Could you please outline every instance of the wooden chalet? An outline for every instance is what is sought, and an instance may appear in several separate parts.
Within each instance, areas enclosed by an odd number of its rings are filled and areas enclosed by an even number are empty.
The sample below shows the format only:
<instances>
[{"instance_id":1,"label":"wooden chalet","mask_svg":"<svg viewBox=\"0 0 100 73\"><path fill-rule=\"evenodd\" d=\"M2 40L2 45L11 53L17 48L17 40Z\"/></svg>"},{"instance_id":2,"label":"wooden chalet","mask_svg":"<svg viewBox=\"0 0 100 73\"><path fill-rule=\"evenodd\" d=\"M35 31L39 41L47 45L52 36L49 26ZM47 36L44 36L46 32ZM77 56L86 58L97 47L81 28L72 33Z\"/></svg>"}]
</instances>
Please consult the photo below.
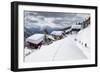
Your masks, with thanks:
<instances>
[{"instance_id":1,"label":"wooden chalet","mask_svg":"<svg viewBox=\"0 0 100 73\"><path fill-rule=\"evenodd\" d=\"M44 34L35 34L31 36L27 38L26 37L26 41L28 45L27 45L29 48L36 49L40 47L41 46L44 39Z\"/></svg>"}]
</instances>

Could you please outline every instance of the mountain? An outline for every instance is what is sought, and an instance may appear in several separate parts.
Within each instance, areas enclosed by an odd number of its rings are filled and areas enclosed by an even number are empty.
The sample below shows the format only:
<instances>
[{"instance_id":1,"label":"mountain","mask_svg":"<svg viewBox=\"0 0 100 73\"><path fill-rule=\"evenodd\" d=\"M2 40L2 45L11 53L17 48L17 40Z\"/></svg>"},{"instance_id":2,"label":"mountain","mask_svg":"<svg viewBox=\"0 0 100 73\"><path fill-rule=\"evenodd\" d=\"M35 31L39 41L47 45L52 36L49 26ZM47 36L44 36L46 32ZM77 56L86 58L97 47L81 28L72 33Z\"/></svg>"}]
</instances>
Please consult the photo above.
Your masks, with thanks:
<instances>
[{"instance_id":1,"label":"mountain","mask_svg":"<svg viewBox=\"0 0 100 73\"><path fill-rule=\"evenodd\" d=\"M26 38L35 33L43 33L46 28L47 31L49 35L52 31L57 31L66 29L67 28L72 27L69 25L70 26L60 25L56 25L48 24L50 25L42 24L34 24L28 23L24 25L24 37Z\"/></svg>"}]
</instances>

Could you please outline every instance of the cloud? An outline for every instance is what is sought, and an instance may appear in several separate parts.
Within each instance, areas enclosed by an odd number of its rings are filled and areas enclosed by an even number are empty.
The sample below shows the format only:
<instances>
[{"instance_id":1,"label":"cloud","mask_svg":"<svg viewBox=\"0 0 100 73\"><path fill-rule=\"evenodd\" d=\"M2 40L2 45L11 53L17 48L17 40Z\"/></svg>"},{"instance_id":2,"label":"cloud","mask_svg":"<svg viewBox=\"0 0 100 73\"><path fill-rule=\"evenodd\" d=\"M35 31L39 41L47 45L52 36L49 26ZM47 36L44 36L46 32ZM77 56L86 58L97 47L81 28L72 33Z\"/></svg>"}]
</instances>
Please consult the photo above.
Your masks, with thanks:
<instances>
[{"instance_id":1,"label":"cloud","mask_svg":"<svg viewBox=\"0 0 100 73\"><path fill-rule=\"evenodd\" d=\"M45 12L31 11L25 11L24 14L25 12L24 17L24 18L26 25L29 24L30 24L32 28L32 24L34 28L34 24L35 25L42 27L46 26L53 27L60 27L64 25L71 25L76 23L77 22L81 22L88 16L90 16L90 14L76 13L68 13L54 12Z\"/></svg>"}]
</instances>

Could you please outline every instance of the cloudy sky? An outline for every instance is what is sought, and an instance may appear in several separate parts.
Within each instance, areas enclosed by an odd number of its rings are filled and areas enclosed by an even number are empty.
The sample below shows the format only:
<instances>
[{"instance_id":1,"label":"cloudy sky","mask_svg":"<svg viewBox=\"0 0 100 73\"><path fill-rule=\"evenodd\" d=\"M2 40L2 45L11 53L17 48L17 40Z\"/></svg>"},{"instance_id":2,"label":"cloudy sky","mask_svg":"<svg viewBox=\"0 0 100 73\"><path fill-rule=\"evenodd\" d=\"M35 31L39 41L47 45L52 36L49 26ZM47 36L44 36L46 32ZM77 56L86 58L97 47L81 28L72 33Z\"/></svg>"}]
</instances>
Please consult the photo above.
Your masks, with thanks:
<instances>
[{"instance_id":1,"label":"cloudy sky","mask_svg":"<svg viewBox=\"0 0 100 73\"><path fill-rule=\"evenodd\" d=\"M69 13L55 12L46 12L32 11L24 11L24 17L25 25L27 25L27 27L31 25L31 26L34 25L32 26L36 25L41 26L46 26L44 25L52 27L59 26L63 26L72 25L76 23L81 22L84 20L86 20L84 19L90 16L90 14L82 13Z\"/></svg>"}]
</instances>

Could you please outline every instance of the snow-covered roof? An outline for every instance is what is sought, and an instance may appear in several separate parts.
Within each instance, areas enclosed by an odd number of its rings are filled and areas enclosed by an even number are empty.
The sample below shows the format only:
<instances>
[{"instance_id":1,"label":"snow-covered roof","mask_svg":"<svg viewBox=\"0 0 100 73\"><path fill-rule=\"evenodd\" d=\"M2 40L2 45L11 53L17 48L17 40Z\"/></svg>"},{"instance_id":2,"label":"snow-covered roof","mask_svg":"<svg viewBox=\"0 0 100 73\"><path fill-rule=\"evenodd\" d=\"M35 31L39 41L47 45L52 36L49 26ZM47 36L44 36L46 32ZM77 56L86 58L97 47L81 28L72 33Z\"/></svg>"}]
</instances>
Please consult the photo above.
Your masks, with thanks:
<instances>
[{"instance_id":1,"label":"snow-covered roof","mask_svg":"<svg viewBox=\"0 0 100 73\"><path fill-rule=\"evenodd\" d=\"M63 31L54 31L50 33L53 35L59 35L57 36L62 35Z\"/></svg>"},{"instance_id":2,"label":"snow-covered roof","mask_svg":"<svg viewBox=\"0 0 100 73\"><path fill-rule=\"evenodd\" d=\"M44 34L35 34L31 36L25 39L27 40L25 41L37 44L41 42L43 40L44 36Z\"/></svg>"},{"instance_id":3,"label":"snow-covered roof","mask_svg":"<svg viewBox=\"0 0 100 73\"><path fill-rule=\"evenodd\" d=\"M72 29L80 29L81 27L81 25L72 25Z\"/></svg>"}]
</instances>

